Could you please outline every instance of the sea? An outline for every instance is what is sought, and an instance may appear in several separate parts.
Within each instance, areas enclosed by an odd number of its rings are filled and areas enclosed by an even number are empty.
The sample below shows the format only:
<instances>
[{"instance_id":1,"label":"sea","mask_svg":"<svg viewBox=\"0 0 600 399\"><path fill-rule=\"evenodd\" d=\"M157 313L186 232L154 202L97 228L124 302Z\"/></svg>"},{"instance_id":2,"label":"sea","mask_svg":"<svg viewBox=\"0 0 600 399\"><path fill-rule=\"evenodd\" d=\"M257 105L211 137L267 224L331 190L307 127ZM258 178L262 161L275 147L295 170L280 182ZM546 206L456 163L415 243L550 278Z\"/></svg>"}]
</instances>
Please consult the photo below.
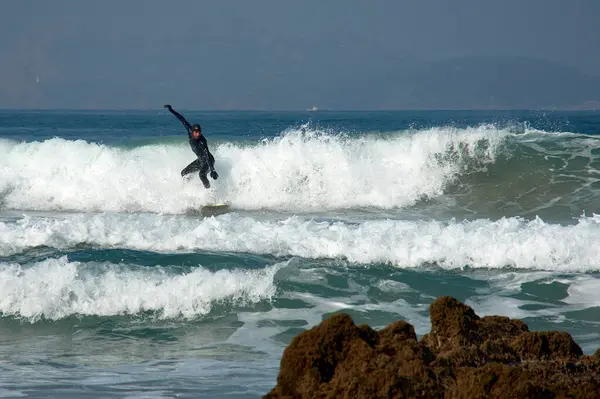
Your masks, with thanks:
<instances>
[{"instance_id":1,"label":"sea","mask_svg":"<svg viewBox=\"0 0 600 399\"><path fill-rule=\"evenodd\" d=\"M275 386L284 347L298 334L337 312L349 313L356 323L379 329L398 319L410 322L419 337L431 330L428 307L439 296L450 295L472 307L478 315L501 315L524 320L531 330L567 330L588 355L600 346L600 112L532 111L199 111L174 108L191 122L201 124L219 176L206 190L195 173L182 177L180 171L195 159L184 126L161 105L154 110L0 110L0 397L66 398L258 398ZM227 213L206 215L201 212L204 205L229 204Z\"/></svg>"}]
</instances>

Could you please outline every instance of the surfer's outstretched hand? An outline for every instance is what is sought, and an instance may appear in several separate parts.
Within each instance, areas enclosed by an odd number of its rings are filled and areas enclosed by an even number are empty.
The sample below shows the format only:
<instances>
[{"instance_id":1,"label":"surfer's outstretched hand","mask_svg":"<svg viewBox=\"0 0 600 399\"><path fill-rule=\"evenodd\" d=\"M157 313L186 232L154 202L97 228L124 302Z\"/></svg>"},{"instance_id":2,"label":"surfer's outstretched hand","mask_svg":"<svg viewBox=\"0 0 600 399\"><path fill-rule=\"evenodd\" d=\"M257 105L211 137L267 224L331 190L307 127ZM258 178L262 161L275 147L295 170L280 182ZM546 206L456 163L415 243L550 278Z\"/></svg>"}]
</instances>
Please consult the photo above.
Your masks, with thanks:
<instances>
[{"instance_id":1,"label":"surfer's outstretched hand","mask_svg":"<svg viewBox=\"0 0 600 399\"><path fill-rule=\"evenodd\" d=\"M218 176L217 172L213 170L213 171L210 172L210 176L215 180L219 177Z\"/></svg>"}]
</instances>

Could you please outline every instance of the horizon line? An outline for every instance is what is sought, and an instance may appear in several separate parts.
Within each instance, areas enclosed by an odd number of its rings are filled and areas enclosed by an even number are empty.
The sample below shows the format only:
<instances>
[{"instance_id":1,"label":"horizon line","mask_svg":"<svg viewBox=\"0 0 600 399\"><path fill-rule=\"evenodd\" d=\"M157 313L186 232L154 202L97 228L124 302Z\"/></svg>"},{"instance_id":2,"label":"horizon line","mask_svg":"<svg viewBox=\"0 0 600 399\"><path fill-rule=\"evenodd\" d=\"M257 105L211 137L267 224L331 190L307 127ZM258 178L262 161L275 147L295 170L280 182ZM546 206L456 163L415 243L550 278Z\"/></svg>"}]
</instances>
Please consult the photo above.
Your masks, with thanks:
<instances>
[{"instance_id":1,"label":"horizon line","mask_svg":"<svg viewBox=\"0 0 600 399\"><path fill-rule=\"evenodd\" d=\"M177 108L183 111L190 112L297 112L307 113L340 112L420 112L428 111L432 112L483 111L568 111L576 112L585 111L600 111L600 106L596 107L584 108L555 107L542 108L375 108L371 109L367 108L359 109L337 109L333 108L323 109L275 109L245 108L233 109L189 108L183 107ZM0 107L0 112L5 111L72 111L87 112L117 111L121 112L142 111L151 111L164 112L162 107L158 108L71 108L65 107L49 108L6 108Z\"/></svg>"}]
</instances>

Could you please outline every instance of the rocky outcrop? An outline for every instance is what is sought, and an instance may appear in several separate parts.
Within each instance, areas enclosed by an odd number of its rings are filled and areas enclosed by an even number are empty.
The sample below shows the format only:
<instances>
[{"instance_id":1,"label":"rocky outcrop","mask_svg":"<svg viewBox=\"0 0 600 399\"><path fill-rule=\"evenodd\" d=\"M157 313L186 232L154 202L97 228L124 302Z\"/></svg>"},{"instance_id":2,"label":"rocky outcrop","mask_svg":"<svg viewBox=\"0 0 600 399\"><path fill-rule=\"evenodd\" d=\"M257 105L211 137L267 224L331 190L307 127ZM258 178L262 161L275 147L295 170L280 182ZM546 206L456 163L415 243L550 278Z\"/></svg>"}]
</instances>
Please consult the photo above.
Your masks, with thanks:
<instances>
[{"instance_id":1,"label":"rocky outcrop","mask_svg":"<svg viewBox=\"0 0 600 399\"><path fill-rule=\"evenodd\" d=\"M284 351L276 386L263 398L600 398L600 349L592 356L586 356L567 332L531 332L523 321L498 316L478 317L471 308L451 297L440 297L430 306L431 330L419 341L411 324L399 320L378 332L365 325L357 326L347 314L336 314L313 328L298 335Z\"/></svg>"}]
</instances>

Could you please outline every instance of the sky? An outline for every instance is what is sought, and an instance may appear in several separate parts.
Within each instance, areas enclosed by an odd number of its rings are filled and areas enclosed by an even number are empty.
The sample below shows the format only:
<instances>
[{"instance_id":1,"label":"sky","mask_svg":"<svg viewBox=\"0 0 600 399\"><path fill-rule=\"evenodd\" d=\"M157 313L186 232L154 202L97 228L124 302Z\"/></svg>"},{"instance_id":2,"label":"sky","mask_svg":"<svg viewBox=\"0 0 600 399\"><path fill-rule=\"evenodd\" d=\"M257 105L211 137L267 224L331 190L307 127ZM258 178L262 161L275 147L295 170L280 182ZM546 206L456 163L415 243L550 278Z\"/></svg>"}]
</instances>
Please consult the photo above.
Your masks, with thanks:
<instances>
[{"instance_id":1,"label":"sky","mask_svg":"<svg viewBox=\"0 0 600 399\"><path fill-rule=\"evenodd\" d=\"M305 109L314 106L326 109L354 109L462 107L492 107L574 105L587 101L600 101L594 93L600 72L600 0L497 0L453 0L361 1L355 0L305 1L239 0L107 1L97 2L60 0L48 1L21 0L3 3L0 19L0 108L153 109L168 102L181 109ZM543 74L536 86L528 86L527 76ZM515 81L522 83L511 92L495 93ZM452 69L475 71L468 74L448 75ZM467 88L460 98L453 99L463 86ZM553 87L550 93L540 94L546 87ZM493 65L507 65L499 71ZM460 80L449 86L448 79ZM555 87L556 81L567 82Z\"/></svg>"}]
</instances>

